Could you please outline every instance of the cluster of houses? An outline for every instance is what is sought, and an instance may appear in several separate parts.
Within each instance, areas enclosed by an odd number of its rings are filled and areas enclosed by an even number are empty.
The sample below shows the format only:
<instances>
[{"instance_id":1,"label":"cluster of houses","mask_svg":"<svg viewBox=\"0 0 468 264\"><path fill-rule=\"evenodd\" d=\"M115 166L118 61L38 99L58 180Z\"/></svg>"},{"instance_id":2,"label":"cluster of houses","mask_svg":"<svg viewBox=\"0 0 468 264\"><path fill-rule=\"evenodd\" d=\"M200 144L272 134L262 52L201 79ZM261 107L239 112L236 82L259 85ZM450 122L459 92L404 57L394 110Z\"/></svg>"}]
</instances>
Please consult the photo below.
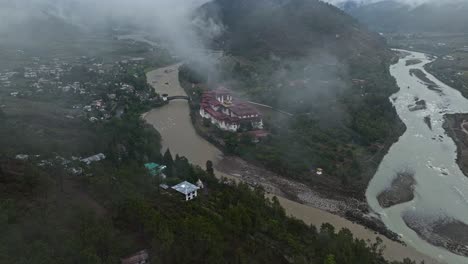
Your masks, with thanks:
<instances>
[{"instance_id":1,"label":"cluster of houses","mask_svg":"<svg viewBox=\"0 0 468 264\"><path fill-rule=\"evenodd\" d=\"M445 55L447 56L443 56L444 61L445 60L454 61L455 59L455 57L450 55Z\"/></svg>"},{"instance_id":2,"label":"cluster of houses","mask_svg":"<svg viewBox=\"0 0 468 264\"><path fill-rule=\"evenodd\" d=\"M58 155L53 158L45 159L40 157L42 156L40 155L18 154L15 156L15 160L28 161L35 163L38 167L48 167L56 165L60 165L61 166L72 175L78 176L83 174L84 171L82 165L86 165L88 166L96 162L99 162L106 159L105 154L99 153L94 155L84 158L73 156L66 158Z\"/></svg>"},{"instance_id":3,"label":"cluster of houses","mask_svg":"<svg viewBox=\"0 0 468 264\"><path fill-rule=\"evenodd\" d=\"M0 72L0 86L5 87L10 87L11 85L11 78L15 75L19 73L12 71L6 71L4 72Z\"/></svg>"},{"instance_id":4,"label":"cluster of houses","mask_svg":"<svg viewBox=\"0 0 468 264\"><path fill-rule=\"evenodd\" d=\"M70 107L75 110L73 115L69 115L70 118L80 117L84 117L91 122L96 122L110 119L115 116L119 116L123 113L122 106L128 103L129 98L136 98L141 102L156 100L150 91L134 89L136 88L129 83L117 82L115 83L111 81L121 74L125 74L132 67L139 67L141 63L141 58L127 60L104 64L98 62L96 58L80 57L69 59L65 62L57 58L50 61L44 62L40 58L34 57L30 65L21 69L14 71L6 70L0 73L0 87L6 87L3 91L13 97L34 98L38 95L45 96L49 95L69 97L78 95L82 103ZM86 75L82 81L76 79L75 66ZM85 77L89 75L93 77L93 81L88 81ZM134 78L138 78L138 74L134 74ZM67 76L73 76L73 78L67 78Z\"/></svg>"},{"instance_id":5,"label":"cluster of houses","mask_svg":"<svg viewBox=\"0 0 468 264\"><path fill-rule=\"evenodd\" d=\"M34 93L44 93L48 89L62 89L62 84L61 79L65 73L71 70L72 66L68 63L56 58L51 61L48 60L45 64L41 64L41 59L37 57L32 57L32 64L25 67L21 70L11 71L7 70L0 73L0 87L15 88L15 81L22 78L27 81L30 89L29 91L21 90L23 91L13 91L9 94L16 96L20 94L31 95ZM23 83L20 87L23 88Z\"/></svg>"},{"instance_id":6,"label":"cluster of houses","mask_svg":"<svg viewBox=\"0 0 468 264\"><path fill-rule=\"evenodd\" d=\"M257 109L247 102L237 98L233 97L232 93L228 90L223 88L204 92L201 100L199 112L202 118L210 120L212 124L218 127L222 130L236 132L244 126L250 130L259 130L263 129L263 123L262 116Z\"/></svg>"},{"instance_id":7,"label":"cluster of houses","mask_svg":"<svg viewBox=\"0 0 468 264\"><path fill-rule=\"evenodd\" d=\"M25 67L24 70L24 78L30 79L33 78L37 78L38 76L38 74L34 71L33 70L33 69L29 67Z\"/></svg>"}]
</instances>

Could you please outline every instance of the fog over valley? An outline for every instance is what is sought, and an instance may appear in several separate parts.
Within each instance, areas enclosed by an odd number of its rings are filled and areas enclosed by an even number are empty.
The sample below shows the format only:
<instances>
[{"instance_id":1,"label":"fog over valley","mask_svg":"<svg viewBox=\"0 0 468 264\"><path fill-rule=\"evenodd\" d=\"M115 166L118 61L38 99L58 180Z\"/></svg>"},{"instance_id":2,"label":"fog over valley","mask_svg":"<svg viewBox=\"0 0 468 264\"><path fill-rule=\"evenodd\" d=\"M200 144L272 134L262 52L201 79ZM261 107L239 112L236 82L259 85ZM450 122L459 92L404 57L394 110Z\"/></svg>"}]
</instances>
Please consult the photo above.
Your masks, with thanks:
<instances>
[{"instance_id":1,"label":"fog over valley","mask_svg":"<svg viewBox=\"0 0 468 264\"><path fill-rule=\"evenodd\" d=\"M407 5L414 7L424 4L434 4L441 5L451 3L462 3L467 1L465 0L323 0L326 2L333 3L331 4L339 5L348 2L353 2L359 4L364 5L381 2L395 2Z\"/></svg>"},{"instance_id":2,"label":"fog over valley","mask_svg":"<svg viewBox=\"0 0 468 264\"><path fill-rule=\"evenodd\" d=\"M468 264L468 16L468 0L17 0L0 0L0 230L0 263L56 264L93 263L176 263L451 264Z\"/></svg>"}]
</instances>

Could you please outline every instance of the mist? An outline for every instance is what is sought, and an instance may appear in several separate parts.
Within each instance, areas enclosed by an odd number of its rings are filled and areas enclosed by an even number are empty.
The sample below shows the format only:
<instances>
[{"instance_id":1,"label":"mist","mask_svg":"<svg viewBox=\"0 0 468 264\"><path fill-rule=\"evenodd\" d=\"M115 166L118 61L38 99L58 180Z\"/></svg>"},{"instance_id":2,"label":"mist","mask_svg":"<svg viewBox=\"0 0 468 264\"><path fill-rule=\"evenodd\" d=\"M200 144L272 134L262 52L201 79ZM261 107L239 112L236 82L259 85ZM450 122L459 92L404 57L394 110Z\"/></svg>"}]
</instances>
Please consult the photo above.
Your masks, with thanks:
<instances>
[{"instance_id":1,"label":"mist","mask_svg":"<svg viewBox=\"0 0 468 264\"><path fill-rule=\"evenodd\" d=\"M168 48L170 52L183 60L194 60L206 70L213 67L213 60L204 47L206 40L202 39L193 30L193 11L209 0L73 0L24 0L20 1L0 0L0 15L2 19L0 26L0 43L5 41L14 42L17 38L19 43L34 39L33 34L38 31L42 34L54 33L55 28L49 28L47 22L42 26L37 26L43 22L53 20L58 21L61 25L73 27L85 32L108 29L119 26L130 27L156 39L165 41L163 46ZM207 33L204 37L214 37L222 31L222 27L213 23L201 24ZM200 20L196 23L205 23Z\"/></svg>"},{"instance_id":2,"label":"mist","mask_svg":"<svg viewBox=\"0 0 468 264\"><path fill-rule=\"evenodd\" d=\"M428 3L435 4L458 3L456 2L465 2L468 0L393 0L391 1L399 2L403 4L406 4L410 6L417 6ZM348 1L364 4L368 4L380 2L385 1L389 1L387 0L322 0L322 1L331 3L332 4L336 5L345 2L350 2Z\"/></svg>"}]
</instances>

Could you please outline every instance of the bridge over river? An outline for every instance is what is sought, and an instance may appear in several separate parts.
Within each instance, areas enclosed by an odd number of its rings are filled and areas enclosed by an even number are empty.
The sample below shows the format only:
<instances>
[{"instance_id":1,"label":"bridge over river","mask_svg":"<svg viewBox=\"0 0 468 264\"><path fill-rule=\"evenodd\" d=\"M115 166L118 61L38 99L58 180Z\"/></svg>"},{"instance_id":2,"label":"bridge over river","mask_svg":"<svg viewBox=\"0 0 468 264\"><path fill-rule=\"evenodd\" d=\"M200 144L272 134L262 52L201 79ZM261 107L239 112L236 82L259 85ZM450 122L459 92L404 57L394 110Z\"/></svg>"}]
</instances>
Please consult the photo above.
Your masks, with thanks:
<instances>
[{"instance_id":1,"label":"bridge over river","mask_svg":"<svg viewBox=\"0 0 468 264\"><path fill-rule=\"evenodd\" d=\"M168 102L174 100L185 100L190 101L191 99L191 98L185 95L183 95L169 96L168 94L164 94L162 95L163 101L167 101Z\"/></svg>"}]
</instances>

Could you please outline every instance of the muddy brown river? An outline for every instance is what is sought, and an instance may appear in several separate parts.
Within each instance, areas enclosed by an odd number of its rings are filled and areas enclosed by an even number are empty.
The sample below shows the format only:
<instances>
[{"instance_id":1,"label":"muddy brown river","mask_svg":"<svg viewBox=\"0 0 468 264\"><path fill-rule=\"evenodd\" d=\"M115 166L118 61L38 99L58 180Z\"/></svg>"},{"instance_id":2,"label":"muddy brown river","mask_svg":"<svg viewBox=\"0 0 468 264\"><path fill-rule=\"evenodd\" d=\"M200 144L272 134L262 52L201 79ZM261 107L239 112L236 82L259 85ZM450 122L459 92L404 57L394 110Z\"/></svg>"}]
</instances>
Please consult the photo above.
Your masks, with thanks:
<instances>
[{"instance_id":1,"label":"muddy brown river","mask_svg":"<svg viewBox=\"0 0 468 264\"><path fill-rule=\"evenodd\" d=\"M173 100L168 105L153 110L147 113L143 116L146 121L154 126L160 133L162 137L163 152L169 147L173 155L179 154L188 158L191 162L204 168L207 160L213 161L215 165L223 159L223 154L221 151L198 135L193 127L190 119L188 102L184 100ZM282 197L277 197L288 214L303 221L308 224L312 224L319 227L322 223L330 223L338 230L342 228L348 228L357 238L374 241L377 236L374 232L352 222L333 214L286 199ZM177 95L186 95L184 90L181 87L178 80L178 70L179 64L163 68L149 72L147 75L148 82L154 87L156 92L160 94L168 93L170 96ZM439 263L411 248L390 240L385 237L380 236L386 248L384 252L385 257L391 260L401 260L407 257L419 261L423 260L427 263ZM238 180L240 178L216 170L216 175Z\"/></svg>"}]
</instances>

